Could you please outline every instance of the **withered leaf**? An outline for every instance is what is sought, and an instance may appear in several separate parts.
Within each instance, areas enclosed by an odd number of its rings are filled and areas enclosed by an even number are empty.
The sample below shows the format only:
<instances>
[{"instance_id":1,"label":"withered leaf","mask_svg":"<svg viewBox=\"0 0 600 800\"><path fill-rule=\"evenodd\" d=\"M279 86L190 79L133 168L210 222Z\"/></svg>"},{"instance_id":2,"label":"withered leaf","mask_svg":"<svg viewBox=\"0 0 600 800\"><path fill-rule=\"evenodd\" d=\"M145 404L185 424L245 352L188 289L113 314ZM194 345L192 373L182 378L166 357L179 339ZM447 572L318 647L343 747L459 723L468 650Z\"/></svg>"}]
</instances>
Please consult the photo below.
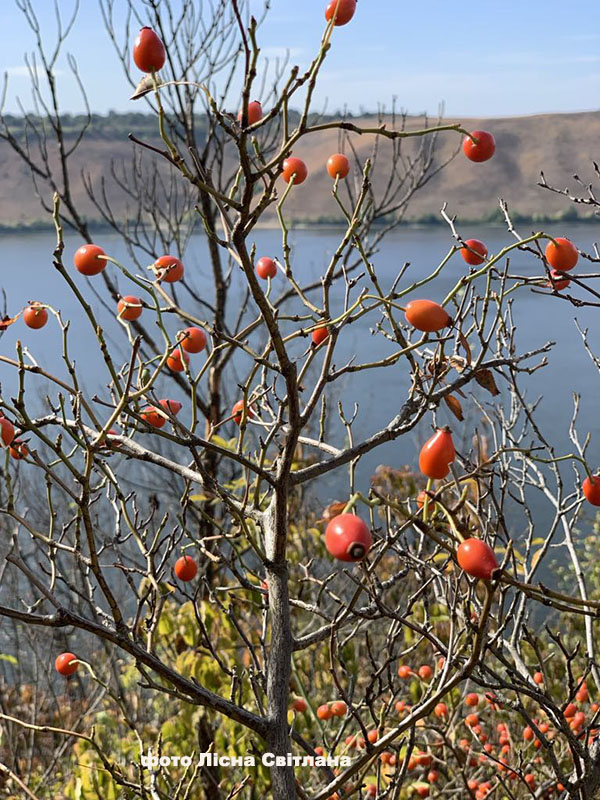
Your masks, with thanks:
<instances>
[{"instance_id":1,"label":"withered leaf","mask_svg":"<svg viewBox=\"0 0 600 800\"><path fill-rule=\"evenodd\" d=\"M153 90L154 84L151 75L143 76L136 88L135 92L131 95L130 100L136 100L144 96ZM157 84L160 85L161 83L160 79L156 75Z\"/></svg>"},{"instance_id":2,"label":"withered leaf","mask_svg":"<svg viewBox=\"0 0 600 800\"><path fill-rule=\"evenodd\" d=\"M174 644L175 648L177 654L180 654L189 648L183 636L179 633L177 633Z\"/></svg>"},{"instance_id":3,"label":"withered leaf","mask_svg":"<svg viewBox=\"0 0 600 800\"><path fill-rule=\"evenodd\" d=\"M462 373L466 369L467 365L467 360L460 356L451 356L449 359L450 366L454 368L457 372Z\"/></svg>"},{"instance_id":4,"label":"withered leaf","mask_svg":"<svg viewBox=\"0 0 600 800\"><path fill-rule=\"evenodd\" d=\"M492 396L496 396L500 393L498 389L492 372L488 369L477 370L474 376L477 383L487 390Z\"/></svg>"},{"instance_id":5,"label":"withered leaf","mask_svg":"<svg viewBox=\"0 0 600 800\"><path fill-rule=\"evenodd\" d=\"M462 408L460 401L455 396L451 395L447 395L444 399L448 407L452 413L459 421L463 421L464 419Z\"/></svg>"},{"instance_id":6,"label":"withered leaf","mask_svg":"<svg viewBox=\"0 0 600 800\"><path fill-rule=\"evenodd\" d=\"M458 333L458 339L465 352L467 364L470 366L472 361L472 355L470 347L466 338L460 330Z\"/></svg>"},{"instance_id":7,"label":"withered leaf","mask_svg":"<svg viewBox=\"0 0 600 800\"><path fill-rule=\"evenodd\" d=\"M444 373L448 370L447 359L443 358L435 358L429 360L426 364L425 370L432 376L445 374Z\"/></svg>"},{"instance_id":8,"label":"withered leaf","mask_svg":"<svg viewBox=\"0 0 600 800\"><path fill-rule=\"evenodd\" d=\"M9 326L15 323L19 318L20 314L15 315L17 316L12 317L8 316L4 316L0 321L0 331L6 330Z\"/></svg>"},{"instance_id":9,"label":"withered leaf","mask_svg":"<svg viewBox=\"0 0 600 800\"><path fill-rule=\"evenodd\" d=\"M333 502L323 510L322 517L323 520L328 522L334 517L342 513L343 513L348 501L344 501L340 502Z\"/></svg>"},{"instance_id":10,"label":"withered leaf","mask_svg":"<svg viewBox=\"0 0 600 800\"><path fill-rule=\"evenodd\" d=\"M473 436L473 447L478 450L479 456L479 463L482 464L486 463L489 459L489 444L488 437L484 435Z\"/></svg>"}]
</instances>

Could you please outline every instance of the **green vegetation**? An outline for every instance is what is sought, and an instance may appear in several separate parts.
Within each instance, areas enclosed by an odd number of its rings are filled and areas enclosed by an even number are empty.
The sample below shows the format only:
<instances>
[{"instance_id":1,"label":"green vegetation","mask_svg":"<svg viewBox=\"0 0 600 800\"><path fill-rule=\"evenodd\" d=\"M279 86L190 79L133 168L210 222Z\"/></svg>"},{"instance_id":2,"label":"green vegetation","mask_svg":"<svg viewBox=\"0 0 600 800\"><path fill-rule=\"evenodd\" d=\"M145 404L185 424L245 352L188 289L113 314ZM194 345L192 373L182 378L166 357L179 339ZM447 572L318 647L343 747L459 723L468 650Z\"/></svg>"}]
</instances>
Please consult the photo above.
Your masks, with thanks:
<instances>
[{"instance_id":1,"label":"green vegetation","mask_svg":"<svg viewBox=\"0 0 600 800\"><path fill-rule=\"evenodd\" d=\"M545 224L563 222L593 223L598 225L598 218L593 214L579 215L574 207L569 207L563 211L553 214L525 214L511 210L511 218L515 224ZM327 216L323 215L316 218L301 216L293 218L292 224L298 226L309 227L313 226L328 227L344 226L344 220L338 216ZM458 220L461 225L491 224L505 225L503 214L499 208L494 208L479 218L469 218L460 216ZM401 226L446 226L447 224L441 216L430 213L415 217L409 217L403 220ZM374 227L384 227L393 220L383 218L374 222Z\"/></svg>"}]
</instances>

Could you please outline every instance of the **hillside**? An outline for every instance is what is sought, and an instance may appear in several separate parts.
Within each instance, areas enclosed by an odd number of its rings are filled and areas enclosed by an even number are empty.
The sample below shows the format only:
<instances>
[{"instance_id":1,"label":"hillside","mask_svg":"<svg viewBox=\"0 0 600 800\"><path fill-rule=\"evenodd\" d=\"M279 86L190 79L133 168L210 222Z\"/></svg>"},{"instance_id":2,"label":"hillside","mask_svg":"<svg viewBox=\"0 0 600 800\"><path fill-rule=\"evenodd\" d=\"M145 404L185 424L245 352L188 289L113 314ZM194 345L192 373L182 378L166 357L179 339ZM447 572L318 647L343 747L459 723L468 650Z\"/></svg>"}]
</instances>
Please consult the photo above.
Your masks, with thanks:
<instances>
[{"instance_id":1,"label":"hillside","mask_svg":"<svg viewBox=\"0 0 600 800\"><path fill-rule=\"evenodd\" d=\"M482 164L472 164L461 153L413 197L407 215L408 219L418 219L433 215L437 217L443 202L447 202L449 212L463 219L484 219L498 211L498 195L506 200L513 211L526 216L551 216L573 210L573 205L565 198L542 189L537 184L543 169L548 183L561 188L574 186L573 175L578 174L586 183L595 180L592 161L600 159L600 112L493 119L460 120L466 128L492 131L498 144L494 159ZM310 189L303 195L299 190L289 202L288 212L313 219L335 213L334 201L327 190L331 182L322 167L329 155L337 150L337 132L328 131L313 136L298 147L296 154L305 159L312 171ZM386 167L390 162L390 145L383 143L374 175L376 195L389 176ZM456 133L443 133L438 140L435 159L438 163L450 157L460 141ZM352 140L358 154L364 159L370 154L372 143L369 138L353 135ZM589 215L589 209L578 208L580 215ZM409 127L420 126L422 121L414 120ZM370 120L365 123L372 126L374 121Z\"/></svg>"},{"instance_id":2,"label":"hillside","mask_svg":"<svg viewBox=\"0 0 600 800\"><path fill-rule=\"evenodd\" d=\"M600 112L493 119L460 120L469 129L483 128L494 132L498 147L495 157L485 164L471 164L461 154L413 197L406 219L417 220L438 216L442 203L447 201L450 212L465 220L486 219L496 212L498 195L503 196L515 213L529 217L549 217L574 210L568 200L537 187L540 171L544 170L548 182L558 187L574 186L573 174L577 173L586 182L593 181L593 159L600 159ZM111 164L130 163L133 146L126 137L130 130L147 139L152 136L155 120L143 115L112 115L108 117L95 116L91 128L72 159L74 194L79 207L93 221L101 217L90 202L79 176L87 173L98 191L103 179L110 185ZM286 205L287 216L301 222L329 222L340 215L330 192L331 182L323 168L328 156L339 149L338 132L328 130L310 135L299 143L294 153L306 160L310 173L309 181L291 195ZM30 224L43 220L45 216L31 181L28 169L5 141L0 141L0 228ZM383 141L373 175L376 196L381 192L389 176L390 144ZM434 163L447 159L457 147L460 137L453 132L439 136ZM362 161L371 155L373 136L350 134L353 146ZM130 203L122 192L113 191L109 197L116 217L127 217ZM351 120L358 125L373 127L377 121L372 118ZM405 142L406 153L413 153L419 140L413 139ZM407 127L422 127L422 119L412 118ZM50 199L51 189L40 183L40 190ZM577 210L582 217L590 212L583 206ZM75 130L77 121L75 117L72 121Z\"/></svg>"}]
</instances>

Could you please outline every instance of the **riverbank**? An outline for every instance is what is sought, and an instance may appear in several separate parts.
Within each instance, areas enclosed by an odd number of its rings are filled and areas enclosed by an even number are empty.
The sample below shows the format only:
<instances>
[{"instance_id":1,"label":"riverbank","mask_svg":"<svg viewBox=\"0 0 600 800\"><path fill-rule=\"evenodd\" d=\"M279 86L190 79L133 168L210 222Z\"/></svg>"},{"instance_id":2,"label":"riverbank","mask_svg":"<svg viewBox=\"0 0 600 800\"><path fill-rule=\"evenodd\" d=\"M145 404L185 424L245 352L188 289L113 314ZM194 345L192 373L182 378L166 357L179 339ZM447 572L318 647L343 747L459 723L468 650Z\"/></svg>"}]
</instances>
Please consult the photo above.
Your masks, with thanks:
<instances>
[{"instance_id":1,"label":"riverbank","mask_svg":"<svg viewBox=\"0 0 600 800\"><path fill-rule=\"evenodd\" d=\"M529 215L516 212L511 215L513 223L523 225L542 225L566 222L581 224L600 224L600 218L594 215L579 216L573 208L571 210L554 214L539 214ZM49 217L45 219L39 219L11 224L0 223L0 236L7 235L54 232L53 220ZM289 223L289 228L299 230L322 229L338 229L345 228L344 219L324 216L315 219L307 218L292 219ZM448 225L441 216L426 214L421 216L402 220L399 224L401 228L435 228ZM460 217L458 221L464 226L490 225L502 227L506 224L503 216L499 209L480 218L468 218ZM113 233L113 228L104 220L88 219L87 224L91 233ZM278 220L270 219L255 226L259 230L277 230L279 226ZM385 227L391 220L385 218L375 223L374 227ZM199 221L195 233L202 234L203 228ZM130 224L124 220L123 225Z\"/></svg>"}]
</instances>

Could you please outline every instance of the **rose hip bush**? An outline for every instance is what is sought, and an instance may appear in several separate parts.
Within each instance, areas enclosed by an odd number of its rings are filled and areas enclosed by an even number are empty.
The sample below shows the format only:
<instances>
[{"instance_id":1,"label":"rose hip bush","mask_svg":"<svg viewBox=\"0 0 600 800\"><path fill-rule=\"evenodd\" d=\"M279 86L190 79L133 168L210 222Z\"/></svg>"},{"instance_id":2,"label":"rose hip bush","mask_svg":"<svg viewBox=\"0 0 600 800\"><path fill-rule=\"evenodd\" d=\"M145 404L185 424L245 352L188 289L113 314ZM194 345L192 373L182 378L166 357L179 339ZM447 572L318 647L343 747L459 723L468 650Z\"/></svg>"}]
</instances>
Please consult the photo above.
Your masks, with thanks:
<instances>
[{"instance_id":1,"label":"rose hip bush","mask_svg":"<svg viewBox=\"0 0 600 800\"><path fill-rule=\"evenodd\" d=\"M19 701L2 707L2 781L12 796L85 798L264 797L322 800L346 797L594 798L600 788L599 683L595 622L600 606L593 546L577 540L577 525L600 503L589 439L577 435L577 402L570 429L572 453L558 452L523 391L539 368L551 369L551 343L527 353L520 350L511 298L534 288L546 303L592 304L595 294L582 263L598 261L566 236L517 232L506 204L507 242L497 253L459 229L444 207L450 246L430 273L413 282L405 265L390 284L377 273L378 244L400 222L411 196L442 167L433 157L438 136L456 137L456 153L486 180L485 164L502 146L491 132L442 123L420 126L393 111L372 125L318 116L310 103L330 48L370 8L353 0L324 2L323 36L306 71L280 63L272 75L260 55L260 23L240 0L213 6L126 2L129 14L120 21L112 2L101 0L106 28L135 90L132 100L147 102L157 126L152 141L133 134L132 167L114 181L139 206L123 223L90 177L75 178L71 159L88 125L67 145L56 91L52 92L43 138L23 149L6 123L4 136L28 164L54 224L53 268L77 301L80 316L70 321L41 297L6 314L3 324L60 330L66 374L38 362L21 346L0 355L4 373L0 428L6 454L1 501L5 530L0 615L14 628L19 656L5 655L21 680ZM332 202L345 223L317 281L306 282L290 241L286 202L298 192L311 192L311 137L329 130L339 138L325 164ZM386 368L409 376L391 420L371 407L372 434L359 436L350 388L363 372L375 382ZM366 486L356 477L361 458L387 443L415 436L421 448L415 464L380 467ZM106 379L96 393L86 390L85 367L72 361L69 346L80 325L93 331ZM90 199L127 247L118 259L100 234L94 237L71 192L74 179L84 180ZM268 751L280 758L274 764L225 768L147 761L147 754L179 758L210 752L243 758ZM185 248L197 219L206 235L213 296L198 291ZM339 344L359 321L375 332L369 360L341 360ZM257 253L254 230L269 215L280 223L281 252ZM73 22L60 27L53 57L37 35L42 73L54 88L56 58ZM120 326L126 358L112 345L93 295L99 292ZM461 263L460 278L444 296L437 280L450 261ZM336 485L337 501L319 509L315 488ZM513 274L510 257L517 252L529 260L528 276ZM33 32L41 33L30 1L20 0ZM376 142L368 159L356 145L364 135ZM64 227L77 231L82 245L70 249ZM379 192L378 170L391 177ZM42 411L35 389L43 379Z\"/></svg>"}]
</instances>

